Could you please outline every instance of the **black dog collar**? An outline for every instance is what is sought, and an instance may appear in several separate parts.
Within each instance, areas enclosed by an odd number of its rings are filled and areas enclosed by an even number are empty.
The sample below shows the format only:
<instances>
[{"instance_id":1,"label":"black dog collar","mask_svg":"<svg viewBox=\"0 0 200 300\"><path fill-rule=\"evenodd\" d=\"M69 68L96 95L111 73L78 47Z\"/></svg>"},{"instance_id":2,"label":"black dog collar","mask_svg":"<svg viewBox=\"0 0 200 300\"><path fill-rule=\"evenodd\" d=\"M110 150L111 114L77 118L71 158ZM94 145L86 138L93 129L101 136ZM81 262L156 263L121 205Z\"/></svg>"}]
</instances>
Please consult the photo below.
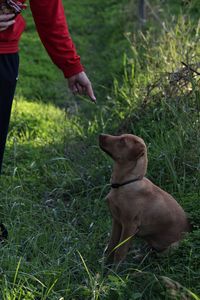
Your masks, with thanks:
<instances>
[{"instance_id":1,"label":"black dog collar","mask_svg":"<svg viewBox=\"0 0 200 300\"><path fill-rule=\"evenodd\" d=\"M120 184L118 183L112 183L111 186L112 188L116 189L125 185L128 185L129 184L140 180L140 178L136 178L128 181L126 181Z\"/></svg>"}]
</instances>

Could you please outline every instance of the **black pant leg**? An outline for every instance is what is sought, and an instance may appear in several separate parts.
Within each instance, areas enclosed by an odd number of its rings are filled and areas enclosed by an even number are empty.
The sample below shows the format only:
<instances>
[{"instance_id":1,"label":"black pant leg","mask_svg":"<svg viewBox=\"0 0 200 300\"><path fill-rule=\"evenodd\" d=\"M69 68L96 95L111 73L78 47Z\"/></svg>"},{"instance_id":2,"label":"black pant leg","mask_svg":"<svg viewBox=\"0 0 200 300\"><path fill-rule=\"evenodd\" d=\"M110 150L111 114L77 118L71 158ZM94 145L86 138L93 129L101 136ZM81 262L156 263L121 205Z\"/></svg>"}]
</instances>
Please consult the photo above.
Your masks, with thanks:
<instances>
[{"instance_id":1,"label":"black pant leg","mask_svg":"<svg viewBox=\"0 0 200 300\"><path fill-rule=\"evenodd\" d=\"M5 148L9 124L12 105L14 95L15 91L18 73L19 62L19 58L18 53L14 53L16 54L0 54L0 175L1 173L2 165L4 152Z\"/></svg>"}]
</instances>

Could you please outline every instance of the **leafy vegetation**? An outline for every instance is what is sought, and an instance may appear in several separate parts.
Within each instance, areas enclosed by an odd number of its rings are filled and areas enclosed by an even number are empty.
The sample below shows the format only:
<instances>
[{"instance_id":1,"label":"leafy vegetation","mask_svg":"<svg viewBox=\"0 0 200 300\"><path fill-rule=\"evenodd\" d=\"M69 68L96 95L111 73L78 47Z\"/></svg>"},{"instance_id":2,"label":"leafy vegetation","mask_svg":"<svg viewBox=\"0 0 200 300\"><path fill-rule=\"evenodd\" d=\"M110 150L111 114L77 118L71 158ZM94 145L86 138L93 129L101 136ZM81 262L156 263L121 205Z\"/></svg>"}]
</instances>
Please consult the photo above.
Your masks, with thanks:
<instances>
[{"instance_id":1,"label":"leafy vegetation","mask_svg":"<svg viewBox=\"0 0 200 300\"><path fill-rule=\"evenodd\" d=\"M94 85L99 103L95 106L82 97L75 100L66 90L66 83L62 76L50 62L37 37L29 11L25 12L29 24L21 44L21 66L20 79L14 105L7 149L5 159L4 174L1 178L0 203L1 218L9 230L9 240L0 247L0 266L1 300L63 299L199 299L200 289L200 241L200 226L199 222L200 208L199 194L200 140L200 114L199 71L200 51L199 40L198 1L152 1L147 10L147 22L144 28L140 29L135 1L75 1L68 0L66 4L71 32ZM179 248L159 258L148 252L144 260L140 262L134 260L132 252L118 271L107 270L104 265L104 251L111 225L111 220L107 205L104 200L107 192L112 163L98 148L98 136L100 132L118 133L127 132L142 136L148 145L149 159L148 177L163 188L174 195L187 212L194 229L181 244ZM138 240L133 241L137 247Z\"/></svg>"}]
</instances>

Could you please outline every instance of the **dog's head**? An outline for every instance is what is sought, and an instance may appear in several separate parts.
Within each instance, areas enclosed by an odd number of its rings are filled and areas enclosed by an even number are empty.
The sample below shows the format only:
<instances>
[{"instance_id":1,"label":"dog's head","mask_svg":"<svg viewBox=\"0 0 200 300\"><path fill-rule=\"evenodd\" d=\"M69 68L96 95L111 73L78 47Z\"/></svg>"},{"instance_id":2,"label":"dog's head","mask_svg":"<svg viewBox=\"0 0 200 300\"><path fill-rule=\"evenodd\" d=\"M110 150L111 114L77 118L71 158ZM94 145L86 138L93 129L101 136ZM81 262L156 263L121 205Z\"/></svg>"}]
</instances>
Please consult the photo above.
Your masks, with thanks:
<instances>
[{"instance_id":1,"label":"dog's head","mask_svg":"<svg viewBox=\"0 0 200 300\"><path fill-rule=\"evenodd\" d=\"M120 163L124 163L134 161L134 162L138 160L142 156L146 155L147 149L146 151L146 146L144 142L140 137L133 135L129 134L125 134L118 136L114 136L105 134L101 134L99 137L99 144L101 149L109 155L111 156L114 161Z\"/></svg>"},{"instance_id":2,"label":"dog's head","mask_svg":"<svg viewBox=\"0 0 200 300\"><path fill-rule=\"evenodd\" d=\"M140 137L134 135L128 134L124 134L119 136L115 136L104 134L99 135L99 144L100 148L110 156L111 156L115 163L114 170L114 174L118 168L117 174L120 169L121 176L126 173L133 172L136 177L144 177L146 173L148 161L147 156L147 151L146 146L144 142Z\"/></svg>"}]
</instances>

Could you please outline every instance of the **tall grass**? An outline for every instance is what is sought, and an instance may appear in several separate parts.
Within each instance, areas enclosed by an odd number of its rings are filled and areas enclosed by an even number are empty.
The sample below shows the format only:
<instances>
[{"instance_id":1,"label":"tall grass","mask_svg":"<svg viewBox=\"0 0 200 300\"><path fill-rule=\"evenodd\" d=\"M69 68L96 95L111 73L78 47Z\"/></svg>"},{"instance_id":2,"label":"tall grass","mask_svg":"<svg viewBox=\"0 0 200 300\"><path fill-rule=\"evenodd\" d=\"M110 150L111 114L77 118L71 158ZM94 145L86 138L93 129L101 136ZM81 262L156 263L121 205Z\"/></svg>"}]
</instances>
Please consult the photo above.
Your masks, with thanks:
<instances>
[{"instance_id":1,"label":"tall grass","mask_svg":"<svg viewBox=\"0 0 200 300\"><path fill-rule=\"evenodd\" d=\"M198 41L199 37L199 23L194 26L183 18L179 18L176 25L172 24L168 32L163 32L155 38L154 34L149 32L136 35L128 35L133 55L130 57L124 56L124 74L122 84L115 79L114 86L114 92L112 97L108 102L106 118L107 126L108 130L116 133L123 132L133 133L142 136L148 145L150 161L149 176L162 186L168 186L170 190L183 195L191 184L194 190L199 191L199 147L200 139L199 132L200 104L199 81L199 71L200 49Z\"/></svg>"}]
</instances>

